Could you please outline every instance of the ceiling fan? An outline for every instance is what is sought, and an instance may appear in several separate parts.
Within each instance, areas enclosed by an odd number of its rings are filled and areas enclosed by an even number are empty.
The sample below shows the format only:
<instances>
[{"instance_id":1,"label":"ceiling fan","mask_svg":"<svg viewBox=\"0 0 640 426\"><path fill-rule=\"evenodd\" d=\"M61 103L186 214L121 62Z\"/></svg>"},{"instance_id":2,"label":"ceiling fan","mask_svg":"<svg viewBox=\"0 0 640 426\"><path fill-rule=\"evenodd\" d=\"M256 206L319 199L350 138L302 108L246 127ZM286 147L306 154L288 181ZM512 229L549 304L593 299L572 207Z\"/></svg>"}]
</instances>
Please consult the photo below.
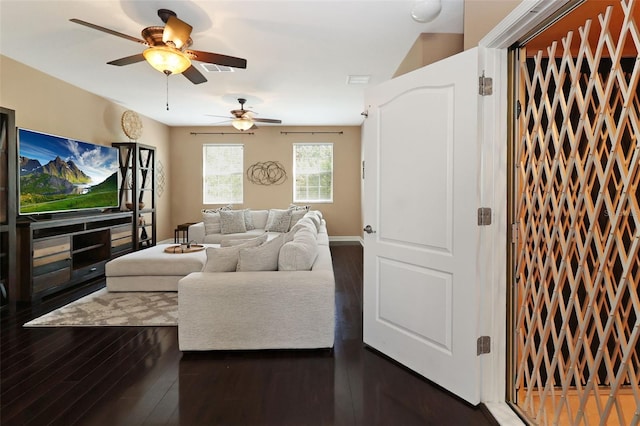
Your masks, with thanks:
<instances>
[{"instance_id":1,"label":"ceiling fan","mask_svg":"<svg viewBox=\"0 0 640 426\"><path fill-rule=\"evenodd\" d=\"M266 123L279 124L283 122L279 119L259 118L254 117L254 112L243 108L247 100L243 98L238 98L238 102L240 103L240 109L231 110L230 112L233 117L224 117L231 119L232 126L238 130L243 131L258 128L255 124L256 122L261 123Z\"/></svg>"},{"instance_id":2,"label":"ceiling fan","mask_svg":"<svg viewBox=\"0 0 640 426\"><path fill-rule=\"evenodd\" d=\"M166 26L151 26L143 29L141 33L144 40L75 18L69 20L81 25L145 45L148 48L141 53L107 62L111 65L121 66L128 65L146 60L151 66L167 75L181 73L194 84L198 84L208 81L191 63L192 60L237 68L246 68L247 63L245 59L214 53L188 49L193 41L190 36L193 27L178 18L175 12L167 9L159 9L157 13Z\"/></svg>"}]
</instances>

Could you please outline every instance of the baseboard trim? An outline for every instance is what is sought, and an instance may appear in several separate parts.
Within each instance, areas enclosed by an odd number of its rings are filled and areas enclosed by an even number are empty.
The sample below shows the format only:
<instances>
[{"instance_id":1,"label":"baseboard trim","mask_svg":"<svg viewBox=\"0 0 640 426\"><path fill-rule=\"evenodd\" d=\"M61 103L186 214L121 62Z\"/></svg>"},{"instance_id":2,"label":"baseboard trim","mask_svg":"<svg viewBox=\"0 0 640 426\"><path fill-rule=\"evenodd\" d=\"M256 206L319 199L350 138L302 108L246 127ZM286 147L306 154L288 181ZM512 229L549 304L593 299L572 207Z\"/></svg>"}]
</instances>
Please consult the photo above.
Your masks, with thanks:
<instances>
[{"instance_id":1,"label":"baseboard trim","mask_svg":"<svg viewBox=\"0 0 640 426\"><path fill-rule=\"evenodd\" d=\"M329 241L330 245L354 245L363 244L362 237L356 236L329 236Z\"/></svg>"}]
</instances>

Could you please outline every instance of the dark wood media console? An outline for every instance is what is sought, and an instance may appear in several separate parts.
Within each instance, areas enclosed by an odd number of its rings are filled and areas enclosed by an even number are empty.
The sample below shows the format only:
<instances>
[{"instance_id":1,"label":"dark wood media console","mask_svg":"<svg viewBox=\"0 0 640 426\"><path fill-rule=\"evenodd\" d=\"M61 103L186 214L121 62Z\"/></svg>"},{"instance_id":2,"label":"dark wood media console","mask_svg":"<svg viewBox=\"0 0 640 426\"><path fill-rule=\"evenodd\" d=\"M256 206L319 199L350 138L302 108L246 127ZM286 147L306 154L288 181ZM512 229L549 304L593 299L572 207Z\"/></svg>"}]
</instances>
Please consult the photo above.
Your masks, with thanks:
<instances>
[{"instance_id":1,"label":"dark wood media console","mask_svg":"<svg viewBox=\"0 0 640 426\"><path fill-rule=\"evenodd\" d=\"M38 300L48 295L91 280L104 275L104 265L109 260L133 250L132 226L133 214L129 212L117 212L88 216L25 222L17 222L18 237L19 281L19 300L26 301Z\"/></svg>"}]
</instances>

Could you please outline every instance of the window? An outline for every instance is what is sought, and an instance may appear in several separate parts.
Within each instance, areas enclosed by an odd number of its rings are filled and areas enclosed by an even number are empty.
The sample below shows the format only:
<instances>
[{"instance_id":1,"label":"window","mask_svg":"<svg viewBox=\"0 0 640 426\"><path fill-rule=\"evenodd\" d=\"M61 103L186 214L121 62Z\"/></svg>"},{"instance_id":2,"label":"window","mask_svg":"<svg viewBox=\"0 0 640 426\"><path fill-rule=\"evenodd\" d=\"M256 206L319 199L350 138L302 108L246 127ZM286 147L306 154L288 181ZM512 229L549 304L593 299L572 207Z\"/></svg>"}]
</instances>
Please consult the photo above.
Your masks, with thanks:
<instances>
[{"instance_id":1,"label":"window","mask_svg":"<svg viewBox=\"0 0 640 426\"><path fill-rule=\"evenodd\" d=\"M294 158L294 202L333 202L333 144L329 143L315 143L313 144L293 144Z\"/></svg>"},{"instance_id":2,"label":"window","mask_svg":"<svg viewBox=\"0 0 640 426\"><path fill-rule=\"evenodd\" d=\"M243 145L203 145L203 204L238 204L243 202Z\"/></svg>"}]
</instances>

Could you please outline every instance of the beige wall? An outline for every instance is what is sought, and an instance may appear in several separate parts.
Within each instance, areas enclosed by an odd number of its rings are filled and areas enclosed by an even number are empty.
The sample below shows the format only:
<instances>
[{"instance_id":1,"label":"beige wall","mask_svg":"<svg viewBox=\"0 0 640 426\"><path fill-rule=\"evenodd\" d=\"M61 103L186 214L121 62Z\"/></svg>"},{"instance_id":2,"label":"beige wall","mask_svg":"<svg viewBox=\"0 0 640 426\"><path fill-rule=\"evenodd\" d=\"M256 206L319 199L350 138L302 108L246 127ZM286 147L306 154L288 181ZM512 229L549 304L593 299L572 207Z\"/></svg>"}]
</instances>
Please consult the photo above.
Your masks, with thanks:
<instances>
[{"instance_id":1,"label":"beige wall","mask_svg":"<svg viewBox=\"0 0 640 426\"><path fill-rule=\"evenodd\" d=\"M488 33L514 9L520 4L522 0L465 0L464 5L464 50L472 48L478 45L479 41Z\"/></svg>"},{"instance_id":2,"label":"beige wall","mask_svg":"<svg viewBox=\"0 0 640 426\"><path fill-rule=\"evenodd\" d=\"M462 34L436 33L423 33L418 37L393 76L394 78L401 75L425 66L463 51L464 36Z\"/></svg>"},{"instance_id":3,"label":"beige wall","mask_svg":"<svg viewBox=\"0 0 640 426\"><path fill-rule=\"evenodd\" d=\"M103 98L78 88L6 57L0 55L0 105L16 111L16 126L109 146L113 142L128 141L121 128L120 121L121 115L126 109ZM143 134L138 142L157 147L157 158L164 164L167 181L171 179L169 159L169 127L143 116L141 116L143 124ZM173 225L170 221L170 188L168 184L164 194L158 198L157 215L157 231L159 240L173 237Z\"/></svg>"},{"instance_id":4,"label":"beige wall","mask_svg":"<svg viewBox=\"0 0 640 426\"><path fill-rule=\"evenodd\" d=\"M174 177L171 182L171 198L172 224L201 221L201 208L212 208L217 206L203 204L202 153L204 144L244 144L244 170L254 163L268 161L279 161L285 168L288 178L283 184L267 186L252 184L244 177L244 203L233 207L238 208L267 209L272 208L287 208L293 199L293 144L304 142L325 142L334 144L334 203L312 204L312 208L322 211L327 220L329 236L360 236L362 227L361 219L360 170L361 152L360 127L301 127L265 126L250 132L255 134L227 135L192 135L191 132L236 132L230 127L175 127L171 129L171 165ZM318 133L314 134L284 134L280 132L343 132L343 134Z\"/></svg>"}]
</instances>

